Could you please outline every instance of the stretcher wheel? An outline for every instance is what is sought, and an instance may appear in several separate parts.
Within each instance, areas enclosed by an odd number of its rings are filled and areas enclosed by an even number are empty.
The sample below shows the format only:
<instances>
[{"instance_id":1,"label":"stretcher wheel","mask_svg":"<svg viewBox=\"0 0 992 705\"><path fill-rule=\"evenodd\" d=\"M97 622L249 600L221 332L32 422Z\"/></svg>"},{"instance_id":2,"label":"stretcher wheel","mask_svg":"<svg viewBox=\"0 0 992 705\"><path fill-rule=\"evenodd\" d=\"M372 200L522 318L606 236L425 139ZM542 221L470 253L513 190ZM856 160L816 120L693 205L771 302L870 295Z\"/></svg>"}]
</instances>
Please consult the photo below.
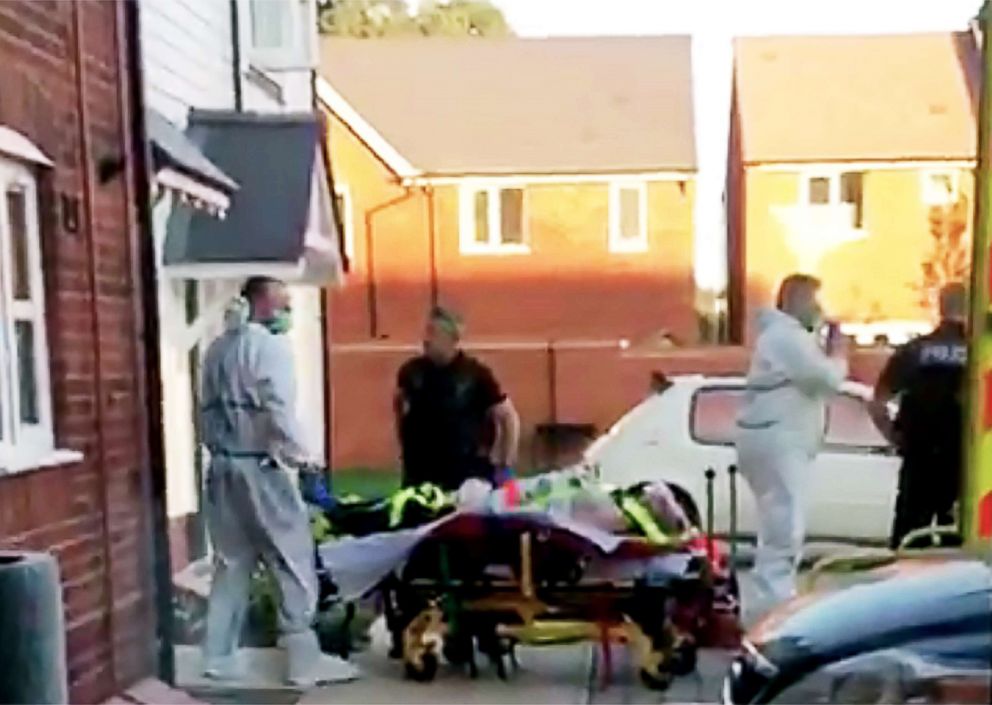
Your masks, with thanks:
<instances>
[{"instance_id":1,"label":"stretcher wheel","mask_svg":"<svg viewBox=\"0 0 992 705\"><path fill-rule=\"evenodd\" d=\"M669 689L673 680L673 674L667 670L656 668L649 668L645 667L640 670L640 679L644 686L652 690L663 691Z\"/></svg>"},{"instance_id":2,"label":"stretcher wheel","mask_svg":"<svg viewBox=\"0 0 992 705\"><path fill-rule=\"evenodd\" d=\"M403 654L405 673L409 679L419 682L430 682L435 678L439 663L439 653L442 649L445 632L442 613L436 604L432 603L418 614L406 627L403 634Z\"/></svg>"},{"instance_id":3,"label":"stretcher wheel","mask_svg":"<svg viewBox=\"0 0 992 705\"><path fill-rule=\"evenodd\" d=\"M406 675L409 679L417 682L426 683L433 681L436 676L439 664L437 656L432 653L425 653L419 658L419 663L408 661L404 662Z\"/></svg>"},{"instance_id":4,"label":"stretcher wheel","mask_svg":"<svg viewBox=\"0 0 992 705\"><path fill-rule=\"evenodd\" d=\"M698 655L698 649L694 639L687 635L682 635L677 637L672 649L671 660L671 671L676 676L684 676L692 673L697 669Z\"/></svg>"}]
</instances>

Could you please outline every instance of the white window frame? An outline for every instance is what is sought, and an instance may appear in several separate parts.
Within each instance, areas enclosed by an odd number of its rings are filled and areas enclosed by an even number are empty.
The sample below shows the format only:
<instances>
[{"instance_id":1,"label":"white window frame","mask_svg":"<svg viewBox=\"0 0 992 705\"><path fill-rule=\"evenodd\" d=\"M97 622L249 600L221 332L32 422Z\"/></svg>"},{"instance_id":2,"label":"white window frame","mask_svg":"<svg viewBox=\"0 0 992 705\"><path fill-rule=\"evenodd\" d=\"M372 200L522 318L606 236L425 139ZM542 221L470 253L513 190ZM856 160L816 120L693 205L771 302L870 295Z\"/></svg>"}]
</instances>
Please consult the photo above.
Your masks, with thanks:
<instances>
[{"instance_id":1,"label":"white window frame","mask_svg":"<svg viewBox=\"0 0 992 705\"><path fill-rule=\"evenodd\" d=\"M851 173L860 173L862 177L862 201L864 200L864 185L866 174L866 170L851 168L847 165L833 169L820 169L801 172L801 192L799 202L802 207L809 208L837 207L855 204L848 204L842 200L842 191L843 175ZM829 195L828 202L824 204L812 203L810 199L810 185L812 180L825 179L829 180ZM852 222L850 226L851 230L860 232L866 230L864 219L864 203L862 202L862 222L860 226Z\"/></svg>"},{"instance_id":2,"label":"white window frame","mask_svg":"<svg viewBox=\"0 0 992 705\"><path fill-rule=\"evenodd\" d=\"M344 252L350 262L353 263L355 258L355 243L354 216L352 194L350 187L346 184L334 183L335 196L341 200L341 212L339 213L342 223L343 232L340 234L343 239Z\"/></svg>"},{"instance_id":3,"label":"white window frame","mask_svg":"<svg viewBox=\"0 0 992 705\"><path fill-rule=\"evenodd\" d=\"M281 71L316 68L316 55L315 50L317 27L317 12L315 0L240 0L241 4L242 29L241 33L243 44L248 50L246 53L249 64L260 69ZM255 45L255 5L260 2L280 7L286 24L282 45L269 47Z\"/></svg>"},{"instance_id":4,"label":"white window frame","mask_svg":"<svg viewBox=\"0 0 992 705\"><path fill-rule=\"evenodd\" d=\"M960 171L948 169L928 169L921 172L920 176L921 182L921 199L924 205L934 207L950 206L956 202L960 195ZM935 187L933 177L949 176L952 190L950 194L940 193Z\"/></svg>"},{"instance_id":5,"label":"white window frame","mask_svg":"<svg viewBox=\"0 0 992 705\"><path fill-rule=\"evenodd\" d=\"M50 377L45 311L45 298L40 239L37 182L31 171L23 165L0 157L0 401L3 405L4 436L0 444L0 472L40 466L54 454L54 437ZM24 192L26 208L27 260L31 301L26 302L13 300L9 215L6 206L6 194L11 187ZM17 356L14 346L14 327L17 320L31 322L34 332L34 356L37 367L36 391L38 396L38 422L29 424L20 421Z\"/></svg>"},{"instance_id":6,"label":"white window frame","mask_svg":"<svg viewBox=\"0 0 992 705\"><path fill-rule=\"evenodd\" d=\"M643 181L627 181L620 180L609 183L609 235L608 240L610 253L643 253L649 250L648 228L647 183ZM622 204L621 193L625 190L638 190L638 201L639 215L638 219L639 229L638 237L634 239L624 238L622 232Z\"/></svg>"},{"instance_id":7,"label":"white window frame","mask_svg":"<svg viewBox=\"0 0 992 705\"><path fill-rule=\"evenodd\" d=\"M523 183L509 182L498 183L464 183L459 190L460 242L460 254L479 255L522 255L531 253L529 241L528 202L527 189ZM501 226L502 218L500 193L504 190L519 190L523 193L521 212L522 243L502 243L501 238L502 230ZM480 192L487 192L490 205L488 215L489 243L479 243L475 236L475 195Z\"/></svg>"}]
</instances>

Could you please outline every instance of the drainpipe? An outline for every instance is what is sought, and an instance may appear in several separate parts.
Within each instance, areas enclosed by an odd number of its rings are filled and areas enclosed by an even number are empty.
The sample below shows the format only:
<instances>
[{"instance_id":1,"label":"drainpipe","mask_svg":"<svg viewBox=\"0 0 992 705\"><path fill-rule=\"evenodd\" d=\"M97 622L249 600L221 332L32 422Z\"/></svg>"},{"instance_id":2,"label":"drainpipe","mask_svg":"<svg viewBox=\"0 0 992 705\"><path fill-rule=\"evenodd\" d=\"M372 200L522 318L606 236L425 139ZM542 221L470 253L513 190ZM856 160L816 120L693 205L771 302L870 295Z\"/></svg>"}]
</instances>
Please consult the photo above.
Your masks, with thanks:
<instances>
[{"instance_id":1,"label":"drainpipe","mask_svg":"<svg viewBox=\"0 0 992 705\"><path fill-rule=\"evenodd\" d=\"M430 298L432 307L438 306L439 292L437 261L437 240L436 223L435 192L432 186L427 186L422 189L426 197L427 206L429 251L430 283Z\"/></svg>"},{"instance_id":2,"label":"drainpipe","mask_svg":"<svg viewBox=\"0 0 992 705\"><path fill-rule=\"evenodd\" d=\"M76 89L77 128L79 132L80 169L83 194L83 226L88 264L87 278L91 304L91 318L90 331L94 346L94 380L93 384L96 446L94 460L101 486L99 496L103 537L104 566L103 585L106 598L102 606L106 611L104 620L110 639L111 680L114 693L118 690L116 631L114 612L113 555L110 520L111 499L106 459L105 412L105 392L99 336L101 330L97 254L94 229L94 198L89 113L86 96L82 17L80 3L71 3Z\"/></svg>"},{"instance_id":3,"label":"drainpipe","mask_svg":"<svg viewBox=\"0 0 992 705\"><path fill-rule=\"evenodd\" d=\"M243 106L241 59L241 42L239 0L229 0L230 20L232 35L232 79L234 106L235 112L242 112Z\"/></svg>"},{"instance_id":4,"label":"drainpipe","mask_svg":"<svg viewBox=\"0 0 992 705\"><path fill-rule=\"evenodd\" d=\"M405 187L404 193L387 201L381 203L365 211L364 219L365 223L366 266L370 335L371 339L379 339L377 288L375 278L375 267L373 227L373 217L383 211L400 204L410 199L414 194L410 187Z\"/></svg>"},{"instance_id":5,"label":"drainpipe","mask_svg":"<svg viewBox=\"0 0 992 705\"><path fill-rule=\"evenodd\" d=\"M158 647L158 676L170 685L175 683L172 576L166 503L165 451L161 410L161 378L159 352L158 290L156 280L156 258L153 235L151 191L151 165L143 105L144 88L138 0L129 0L118 7L116 39L119 65L127 69L120 72L121 128L130 127L130 141L124 140L125 163L134 167L124 175L129 212L129 221L137 235L135 248L128 237L127 244L132 284L137 295L132 297L134 317L142 337L135 346L135 379L146 379L146 385L138 385L138 436L142 441L142 451L148 460L149 472L141 473L142 493L151 506L151 518L146 545L151 545L152 564L148 576L154 598Z\"/></svg>"}]
</instances>

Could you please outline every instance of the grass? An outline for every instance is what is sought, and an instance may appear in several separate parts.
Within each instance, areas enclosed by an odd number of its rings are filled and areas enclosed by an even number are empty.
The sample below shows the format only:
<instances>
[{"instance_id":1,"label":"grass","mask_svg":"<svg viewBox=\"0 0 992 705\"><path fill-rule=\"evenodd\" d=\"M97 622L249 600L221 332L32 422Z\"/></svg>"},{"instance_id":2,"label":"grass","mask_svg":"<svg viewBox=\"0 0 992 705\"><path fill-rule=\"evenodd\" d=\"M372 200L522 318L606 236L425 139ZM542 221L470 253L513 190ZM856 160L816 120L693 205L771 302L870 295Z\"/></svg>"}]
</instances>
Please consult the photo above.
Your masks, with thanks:
<instances>
[{"instance_id":1,"label":"grass","mask_svg":"<svg viewBox=\"0 0 992 705\"><path fill-rule=\"evenodd\" d=\"M365 498L385 497L395 491L400 486L400 474L398 470L390 468L355 467L332 470L331 478L334 494L339 495L353 494Z\"/></svg>"}]
</instances>

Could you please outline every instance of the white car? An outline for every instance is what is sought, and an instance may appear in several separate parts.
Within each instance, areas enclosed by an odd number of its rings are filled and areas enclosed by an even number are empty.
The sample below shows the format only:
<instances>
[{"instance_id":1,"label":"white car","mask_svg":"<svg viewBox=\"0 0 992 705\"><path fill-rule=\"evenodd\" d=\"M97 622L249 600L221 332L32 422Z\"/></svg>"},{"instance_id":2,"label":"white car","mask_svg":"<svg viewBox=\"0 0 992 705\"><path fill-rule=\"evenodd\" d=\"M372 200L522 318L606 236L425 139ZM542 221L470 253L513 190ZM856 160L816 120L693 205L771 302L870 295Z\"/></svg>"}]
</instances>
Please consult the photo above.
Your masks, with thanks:
<instances>
[{"instance_id":1,"label":"white car","mask_svg":"<svg viewBox=\"0 0 992 705\"><path fill-rule=\"evenodd\" d=\"M730 493L729 468L737 461L734 446L737 414L744 396L745 379L738 377L681 376L670 378L664 388L636 406L586 450L584 461L597 469L602 480L621 486L659 478L680 487L691 495L705 519L707 503L707 469L714 470L714 530L723 535L730 530ZM885 541L890 535L900 460L871 422L866 403L872 397L870 388L850 381L829 404L825 432L825 444L815 464L809 494L807 537L822 540ZM755 503L745 480L737 476L738 530L742 535L753 535L756 527Z\"/></svg>"}]
</instances>

